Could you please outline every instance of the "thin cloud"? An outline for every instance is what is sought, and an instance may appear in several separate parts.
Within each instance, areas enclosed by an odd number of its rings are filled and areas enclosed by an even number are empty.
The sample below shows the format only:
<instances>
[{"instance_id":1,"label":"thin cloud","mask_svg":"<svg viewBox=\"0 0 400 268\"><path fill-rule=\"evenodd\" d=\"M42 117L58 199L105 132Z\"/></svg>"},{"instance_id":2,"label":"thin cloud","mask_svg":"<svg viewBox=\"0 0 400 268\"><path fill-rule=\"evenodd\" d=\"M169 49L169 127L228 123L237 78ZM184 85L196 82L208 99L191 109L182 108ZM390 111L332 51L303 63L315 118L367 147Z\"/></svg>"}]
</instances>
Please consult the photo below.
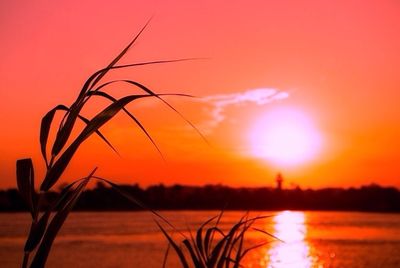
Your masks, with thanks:
<instances>
[{"instance_id":1,"label":"thin cloud","mask_svg":"<svg viewBox=\"0 0 400 268\"><path fill-rule=\"evenodd\" d=\"M202 98L204 102L206 102L212 105L211 116L212 114L212 120L206 123L203 127L204 130L210 131L224 121L226 117L225 113L225 109L230 106L235 106L245 104L252 105L256 105L260 106L265 105L274 101L285 99L289 97L289 93L272 88L256 88L258 89L253 89L242 92L238 92L229 94L212 95Z\"/></svg>"}]
</instances>

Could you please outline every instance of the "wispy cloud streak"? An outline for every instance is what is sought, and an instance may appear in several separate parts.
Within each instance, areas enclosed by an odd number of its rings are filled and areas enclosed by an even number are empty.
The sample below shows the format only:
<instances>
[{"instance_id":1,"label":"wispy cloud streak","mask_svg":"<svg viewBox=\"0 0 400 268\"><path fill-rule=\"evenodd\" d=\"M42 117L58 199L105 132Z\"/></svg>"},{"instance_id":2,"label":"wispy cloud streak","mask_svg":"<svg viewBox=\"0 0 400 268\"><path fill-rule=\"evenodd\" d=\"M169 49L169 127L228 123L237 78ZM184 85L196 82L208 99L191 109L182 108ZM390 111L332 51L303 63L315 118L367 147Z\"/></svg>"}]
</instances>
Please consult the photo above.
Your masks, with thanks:
<instances>
[{"instance_id":1,"label":"wispy cloud streak","mask_svg":"<svg viewBox=\"0 0 400 268\"><path fill-rule=\"evenodd\" d=\"M212 117L212 120L208 122L204 127L208 131L210 131L226 119L225 110L228 106L235 106L244 104L261 106L270 103L274 101L285 99L289 97L289 93L272 88L258 88L240 92L225 94L213 95L202 98L204 101L212 105L212 109L211 113Z\"/></svg>"}]
</instances>

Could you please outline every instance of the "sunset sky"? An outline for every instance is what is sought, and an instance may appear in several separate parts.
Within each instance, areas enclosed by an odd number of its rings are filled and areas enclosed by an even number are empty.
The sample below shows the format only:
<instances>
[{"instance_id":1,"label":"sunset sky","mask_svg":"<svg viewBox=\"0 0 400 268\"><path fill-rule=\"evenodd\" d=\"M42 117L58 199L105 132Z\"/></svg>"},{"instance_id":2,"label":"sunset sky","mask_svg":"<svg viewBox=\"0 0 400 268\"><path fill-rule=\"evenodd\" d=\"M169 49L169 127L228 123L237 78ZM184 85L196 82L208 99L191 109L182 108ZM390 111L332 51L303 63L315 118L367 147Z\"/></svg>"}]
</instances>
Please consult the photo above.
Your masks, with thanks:
<instances>
[{"instance_id":1,"label":"sunset sky","mask_svg":"<svg viewBox=\"0 0 400 268\"><path fill-rule=\"evenodd\" d=\"M99 137L92 136L78 151L62 180L68 181L85 176L95 167L99 167L98 174L120 183L138 183L144 186L157 183L208 184L220 183L235 186L273 186L276 173L282 172L287 187L348 187L375 183L400 187L400 2L394 0L380 1L265 1L133 1L129 0L97 1L6 0L0 2L0 118L2 125L0 133L0 188L15 188L15 160L32 156L38 181L43 177L44 163L40 156L39 137L40 120L45 113L59 103L70 105L75 99L86 78L95 71L108 65L152 16L151 22L138 41L120 62L124 63L183 58L202 58L197 60L134 68L106 75L103 81L126 78L138 81L160 93L181 93L194 95L198 98L169 97L165 98L198 128L208 140L209 145L180 117L157 100L145 100L132 103L128 107L141 121L151 134L165 156L165 162L148 140L125 114L120 114L101 130L119 151L120 156L111 151ZM129 87L116 85L107 91L118 97L133 91ZM95 100L84 113L88 117L109 103Z\"/></svg>"}]
</instances>

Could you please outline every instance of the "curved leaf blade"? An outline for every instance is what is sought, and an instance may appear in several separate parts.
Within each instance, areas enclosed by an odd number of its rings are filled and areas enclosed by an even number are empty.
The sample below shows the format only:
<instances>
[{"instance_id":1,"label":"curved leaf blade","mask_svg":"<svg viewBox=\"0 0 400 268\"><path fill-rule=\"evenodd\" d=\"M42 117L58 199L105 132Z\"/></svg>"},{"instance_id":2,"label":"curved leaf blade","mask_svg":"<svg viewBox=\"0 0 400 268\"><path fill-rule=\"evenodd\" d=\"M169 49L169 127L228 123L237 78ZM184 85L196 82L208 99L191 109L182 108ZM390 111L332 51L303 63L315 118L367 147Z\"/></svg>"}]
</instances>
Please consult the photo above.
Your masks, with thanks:
<instances>
[{"instance_id":1,"label":"curved leaf blade","mask_svg":"<svg viewBox=\"0 0 400 268\"><path fill-rule=\"evenodd\" d=\"M114 148L114 147L101 132L97 130L96 133L113 151L119 155L118 151ZM54 111L54 109L66 111L68 112L69 110L69 108L64 105L58 105L57 107L53 109ZM82 121L87 125L90 121L90 120L79 114L78 113L78 118Z\"/></svg>"},{"instance_id":2,"label":"curved leaf blade","mask_svg":"<svg viewBox=\"0 0 400 268\"><path fill-rule=\"evenodd\" d=\"M125 191L119 186L111 181L97 176L93 176L94 179L97 179L102 181L110 185L112 188L114 190L127 199L138 206L149 211L157 217L167 224L176 231L184 237L183 233L182 233L178 230L166 219L161 214L145 205L139 200L130 194Z\"/></svg>"},{"instance_id":3,"label":"curved leaf blade","mask_svg":"<svg viewBox=\"0 0 400 268\"><path fill-rule=\"evenodd\" d=\"M41 152L47 166L48 166L48 162L46 149L50 130L56 111L61 110L69 110L66 106L62 105L57 105L56 107L52 109L42 118L40 130L40 140Z\"/></svg>"},{"instance_id":4,"label":"curved leaf blade","mask_svg":"<svg viewBox=\"0 0 400 268\"><path fill-rule=\"evenodd\" d=\"M86 81L84 85L81 90L80 94L76 101L77 102L82 102L85 97L90 91L89 92L89 87L93 80L100 74L105 71L120 69L123 69L131 67L136 67L149 65L162 64L170 63L187 61L203 59L201 58L181 58L183 59L167 60L162 60L143 62L134 63L122 65L119 65L111 67L107 67L99 70L93 73Z\"/></svg>"},{"instance_id":5,"label":"curved leaf blade","mask_svg":"<svg viewBox=\"0 0 400 268\"><path fill-rule=\"evenodd\" d=\"M134 121L145 134L152 144L156 149L163 159L164 159L164 157L160 149L154 140L142 124L138 119L125 108L121 109ZM108 94L104 92L100 91L93 91L92 94L93 95L101 96L110 100L113 102L116 102L117 100L115 98ZM139 98L150 97L153 97L149 95L135 95Z\"/></svg>"},{"instance_id":6,"label":"curved leaf blade","mask_svg":"<svg viewBox=\"0 0 400 268\"><path fill-rule=\"evenodd\" d=\"M174 107L169 103L162 98L161 99L160 95L155 93L147 87L142 84L135 81L129 80L121 80L127 83L129 83L141 89L150 95L151 95L159 99L160 100L171 109L181 117L185 122L191 126L206 143L209 144L208 140L205 137L198 128L181 113Z\"/></svg>"},{"instance_id":7,"label":"curved leaf blade","mask_svg":"<svg viewBox=\"0 0 400 268\"><path fill-rule=\"evenodd\" d=\"M48 171L45 178L42 183L40 189L46 191L50 189L58 180L82 142L86 140L89 136L95 132L102 126L115 116L121 109L134 100L139 97L135 95L124 97L115 102L111 104L102 111L97 114L88 124L82 131L80 134L65 151L55 163Z\"/></svg>"},{"instance_id":8,"label":"curved leaf blade","mask_svg":"<svg viewBox=\"0 0 400 268\"><path fill-rule=\"evenodd\" d=\"M95 132L109 147L118 155L119 155L118 151L115 148L102 133L98 130L95 131ZM90 122L90 120L80 115L78 115L79 120L80 118L87 126Z\"/></svg>"}]
</instances>

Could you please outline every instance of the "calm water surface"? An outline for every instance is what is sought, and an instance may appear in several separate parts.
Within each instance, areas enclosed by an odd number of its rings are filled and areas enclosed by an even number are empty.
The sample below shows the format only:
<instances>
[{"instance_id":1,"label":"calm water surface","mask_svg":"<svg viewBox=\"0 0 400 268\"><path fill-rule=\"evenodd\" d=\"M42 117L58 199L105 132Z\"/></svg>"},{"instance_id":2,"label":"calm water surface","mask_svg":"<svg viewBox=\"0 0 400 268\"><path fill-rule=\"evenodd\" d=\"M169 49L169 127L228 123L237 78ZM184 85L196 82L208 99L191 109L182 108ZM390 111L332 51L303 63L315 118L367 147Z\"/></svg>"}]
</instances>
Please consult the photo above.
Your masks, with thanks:
<instances>
[{"instance_id":1,"label":"calm water surface","mask_svg":"<svg viewBox=\"0 0 400 268\"><path fill-rule=\"evenodd\" d=\"M257 227L273 234L284 242L272 238L254 231L248 233L248 246L269 242L264 246L253 251L245 258L245 267L262 267L269 268L294 267L298 268L315 267L347 268L352 267L400 267L400 214L386 214L339 212L315 212L284 211L280 212L252 212L251 215L271 215L271 217L258 222ZM69 267L128 267L145 268L162 267L162 262L167 246L165 239L156 226L152 215L146 212L93 212L81 213L77 212L70 215L55 243L48 262L48 267L64 268ZM0 213L0 267L19 267L25 237L29 223L29 215L24 213ZM182 211L176 212L170 211L161 213L180 230L194 229L207 219L218 214L214 211ZM235 223L245 213L241 212L226 212L221 224L221 228L227 228ZM167 267L178 267L174 253L170 251ZM176 241L180 240L180 236L175 234Z\"/></svg>"}]
</instances>

